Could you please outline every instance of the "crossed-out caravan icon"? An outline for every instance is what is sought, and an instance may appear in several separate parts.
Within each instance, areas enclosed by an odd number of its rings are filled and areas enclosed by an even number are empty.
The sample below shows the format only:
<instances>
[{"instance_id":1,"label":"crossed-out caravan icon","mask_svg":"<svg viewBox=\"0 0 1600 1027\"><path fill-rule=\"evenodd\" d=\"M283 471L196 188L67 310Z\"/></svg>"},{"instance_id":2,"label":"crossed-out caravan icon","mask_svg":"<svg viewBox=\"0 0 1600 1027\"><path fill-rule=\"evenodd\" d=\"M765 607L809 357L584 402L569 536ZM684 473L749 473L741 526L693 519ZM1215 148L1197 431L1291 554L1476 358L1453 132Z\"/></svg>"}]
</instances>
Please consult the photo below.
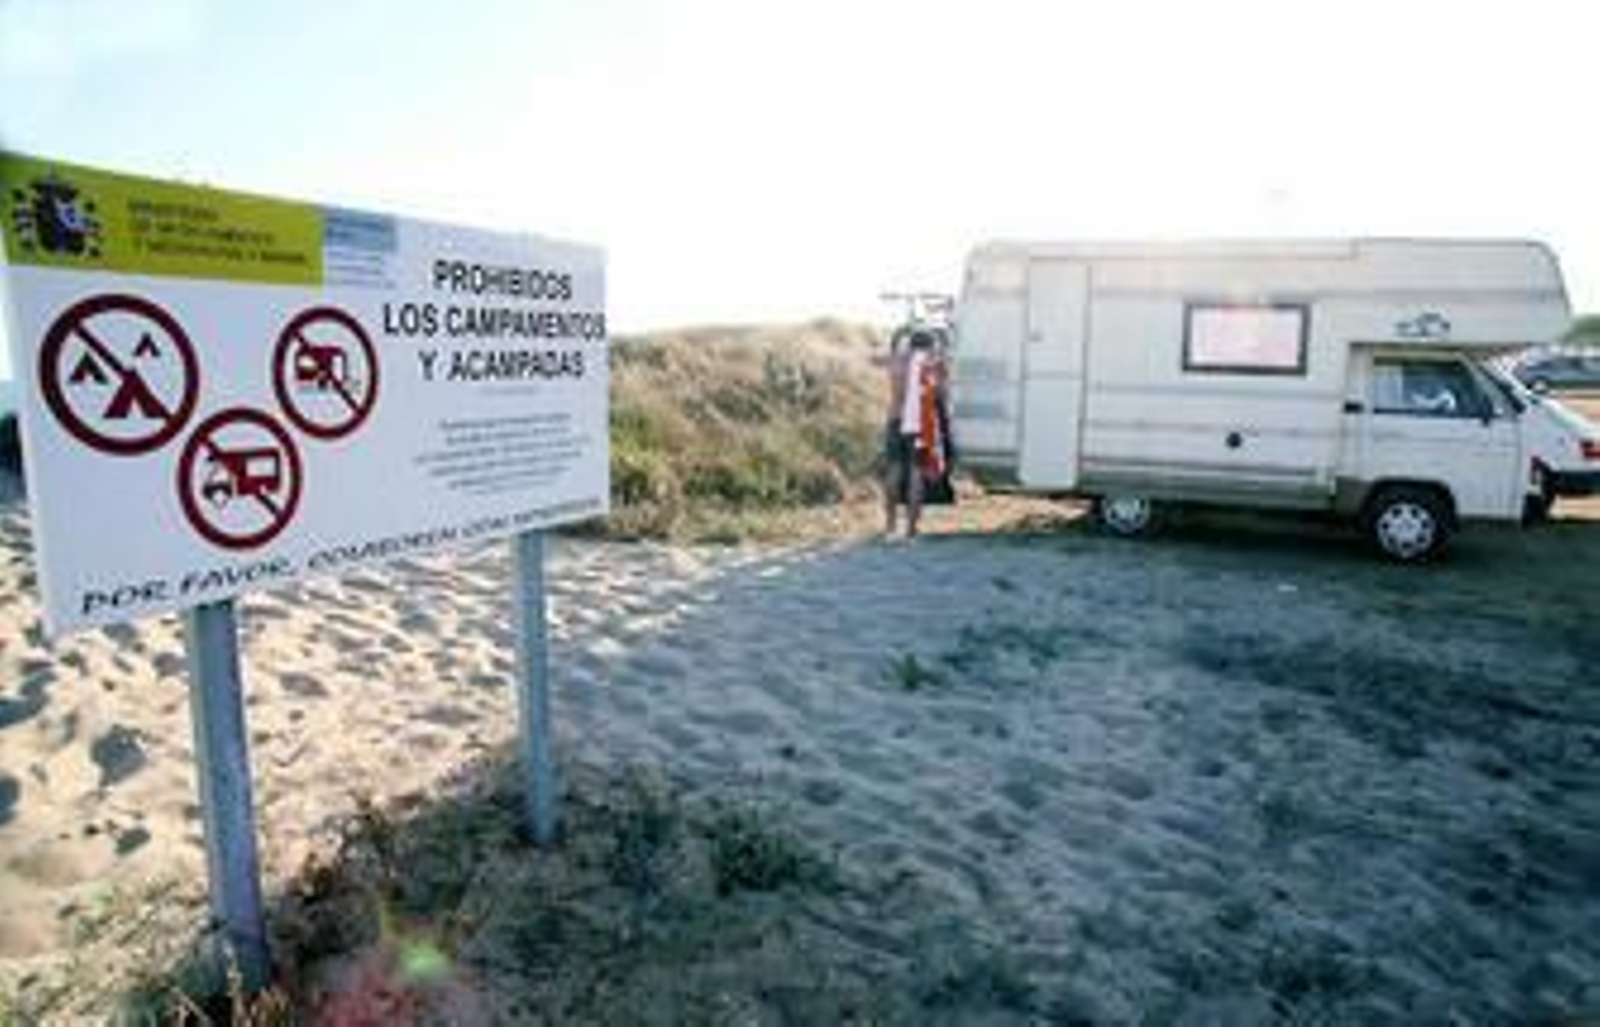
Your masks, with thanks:
<instances>
[{"instance_id":1,"label":"crossed-out caravan icon","mask_svg":"<svg viewBox=\"0 0 1600 1027\"><path fill-rule=\"evenodd\" d=\"M283 413L297 429L319 440L332 441L350 435L363 423L375 405L378 386L378 367L375 348L363 326L349 313L334 307L318 307L306 310L291 320L281 332L273 357L274 388Z\"/></svg>"},{"instance_id":2,"label":"crossed-out caravan icon","mask_svg":"<svg viewBox=\"0 0 1600 1027\"><path fill-rule=\"evenodd\" d=\"M225 450L213 445L209 447L206 456L208 470L201 486L201 495L214 506L220 508L237 499L252 499L266 503L283 488L283 454L271 447L251 447Z\"/></svg>"},{"instance_id":3,"label":"crossed-out caravan icon","mask_svg":"<svg viewBox=\"0 0 1600 1027\"><path fill-rule=\"evenodd\" d=\"M192 434L179 460L176 486L186 518L201 536L222 548L243 549L257 547L279 534L292 520L302 492L303 468L293 440L276 420L261 411L240 407L222 411L205 420Z\"/></svg>"},{"instance_id":4,"label":"crossed-out caravan icon","mask_svg":"<svg viewBox=\"0 0 1600 1027\"><path fill-rule=\"evenodd\" d=\"M294 362L294 376L296 384L303 390L326 392L331 391L348 390L361 384L350 375L348 354L340 346L324 346L301 340L295 351Z\"/></svg>"}]
</instances>

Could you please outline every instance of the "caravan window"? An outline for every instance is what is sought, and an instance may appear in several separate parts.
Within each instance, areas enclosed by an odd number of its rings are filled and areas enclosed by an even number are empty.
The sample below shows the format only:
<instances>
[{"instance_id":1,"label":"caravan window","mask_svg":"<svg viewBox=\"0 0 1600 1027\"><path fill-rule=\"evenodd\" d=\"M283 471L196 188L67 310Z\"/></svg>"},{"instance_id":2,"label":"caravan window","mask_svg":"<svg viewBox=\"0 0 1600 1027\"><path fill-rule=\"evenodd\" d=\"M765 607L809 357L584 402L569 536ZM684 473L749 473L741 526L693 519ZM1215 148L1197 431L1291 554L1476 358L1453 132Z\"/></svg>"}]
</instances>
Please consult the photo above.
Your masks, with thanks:
<instances>
[{"instance_id":1,"label":"caravan window","mask_svg":"<svg viewBox=\"0 0 1600 1027\"><path fill-rule=\"evenodd\" d=\"M1475 418L1489 415L1493 409L1467 367L1459 362L1378 357L1373 363L1373 408L1375 413L1438 417Z\"/></svg>"},{"instance_id":2,"label":"caravan window","mask_svg":"<svg viewBox=\"0 0 1600 1027\"><path fill-rule=\"evenodd\" d=\"M1224 305L1188 304L1185 313L1184 367L1188 371L1234 373L1303 375L1306 370L1306 347L1310 312L1304 305Z\"/></svg>"}]
</instances>

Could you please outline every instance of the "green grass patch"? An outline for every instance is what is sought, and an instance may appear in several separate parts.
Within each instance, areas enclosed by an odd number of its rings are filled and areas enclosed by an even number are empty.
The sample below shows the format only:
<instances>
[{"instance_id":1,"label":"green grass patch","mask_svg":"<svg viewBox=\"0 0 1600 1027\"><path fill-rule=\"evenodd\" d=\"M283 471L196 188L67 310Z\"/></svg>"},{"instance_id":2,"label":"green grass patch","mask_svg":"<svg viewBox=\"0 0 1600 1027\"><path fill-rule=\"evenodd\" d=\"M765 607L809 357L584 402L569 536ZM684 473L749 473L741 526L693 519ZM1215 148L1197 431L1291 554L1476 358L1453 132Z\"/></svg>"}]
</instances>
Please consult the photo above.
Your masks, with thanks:
<instances>
[{"instance_id":1,"label":"green grass patch","mask_svg":"<svg viewBox=\"0 0 1600 1027\"><path fill-rule=\"evenodd\" d=\"M891 681L904 691L915 692L931 687L942 686L945 682L945 676L937 669L923 662L913 653L906 653L892 660L889 667L889 674Z\"/></svg>"},{"instance_id":2,"label":"green grass patch","mask_svg":"<svg viewBox=\"0 0 1600 1027\"><path fill-rule=\"evenodd\" d=\"M736 808L722 811L703 830L708 843L712 878L718 895L727 896L744 891L774 891L792 885L829 886L835 882L829 865L817 856L793 834L779 826L768 814L753 808Z\"/></svg>"}]
</instances>

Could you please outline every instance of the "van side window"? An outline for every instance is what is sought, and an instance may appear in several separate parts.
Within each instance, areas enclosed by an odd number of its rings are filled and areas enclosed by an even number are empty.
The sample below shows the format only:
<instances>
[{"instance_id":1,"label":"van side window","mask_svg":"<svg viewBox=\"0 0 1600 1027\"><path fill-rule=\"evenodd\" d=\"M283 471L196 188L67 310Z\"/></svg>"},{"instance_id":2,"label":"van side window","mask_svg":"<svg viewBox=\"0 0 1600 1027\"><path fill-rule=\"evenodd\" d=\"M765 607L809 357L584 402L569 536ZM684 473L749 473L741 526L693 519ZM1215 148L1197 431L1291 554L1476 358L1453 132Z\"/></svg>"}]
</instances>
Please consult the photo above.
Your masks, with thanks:
<instances>
[{"instance_id":1,"label":"van side window","mask_svg":"<svg viewBox=\"0 0 1600 1027\"><path fill-rule=\"evenodd\" d=\"M1410 360L1395 358L1376 358L1373 365L1373 408L1375 413L1441 417L1477 418L1487 415L1492 409L1465 365L1450 361Z\"/></svg>"},{"instance_id":2,"label":"van side window","mask_svg":"<svg viewBox=\"0 0 1600 1027\"><path fill-rule=\"evenodd\" d=\"M1183 367L1186 372L1300 375L1306 374L1306 351L1309 328L1309 307L1296 304L1244 305L1192 303L1185 306Z\"/></svg>"}]
</instances>

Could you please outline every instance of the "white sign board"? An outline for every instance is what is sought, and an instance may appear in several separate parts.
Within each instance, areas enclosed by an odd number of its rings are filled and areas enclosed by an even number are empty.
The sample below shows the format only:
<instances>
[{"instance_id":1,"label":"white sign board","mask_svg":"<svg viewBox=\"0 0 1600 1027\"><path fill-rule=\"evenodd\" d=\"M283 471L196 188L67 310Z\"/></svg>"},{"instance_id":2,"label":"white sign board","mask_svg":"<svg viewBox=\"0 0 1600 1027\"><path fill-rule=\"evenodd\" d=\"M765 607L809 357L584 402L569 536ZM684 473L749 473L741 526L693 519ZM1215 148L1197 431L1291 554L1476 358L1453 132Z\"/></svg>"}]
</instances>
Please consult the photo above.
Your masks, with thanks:
<instances>
[{"instance_id":1,"label":"white sign board","mask_svg":"<svg viewBox=\"0 0 1600 1027\"><path fill-rule=\"evenodd\" d=\"M3 215L14 367L22 386L24 451L46 630L53 634L197 605L322 574L605 514L609 506L608 365L603 253L592 247L196 188L0 154L0 211Z\"/></svg>"}]
</instances>

